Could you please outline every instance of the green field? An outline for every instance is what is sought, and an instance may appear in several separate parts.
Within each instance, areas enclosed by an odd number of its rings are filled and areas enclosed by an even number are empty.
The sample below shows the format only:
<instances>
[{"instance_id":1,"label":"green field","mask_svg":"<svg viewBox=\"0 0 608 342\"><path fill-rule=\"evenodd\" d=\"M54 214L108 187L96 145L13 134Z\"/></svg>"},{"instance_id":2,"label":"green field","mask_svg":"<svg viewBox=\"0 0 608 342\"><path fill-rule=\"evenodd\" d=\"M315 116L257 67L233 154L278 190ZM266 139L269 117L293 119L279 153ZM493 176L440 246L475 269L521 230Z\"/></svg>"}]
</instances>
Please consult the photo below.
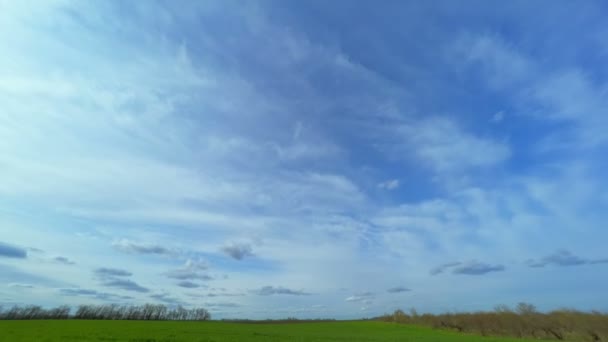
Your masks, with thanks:
<instances>
[{"instance_id":1,"label":"green field","mask_svg":"<svg viewBox=\"0 0 608 342\"><path fill-rule=\"evenodd\" d=\"M470 342L514 341L525 342L531 340L485 337L441 331L424 327L369 321L343 322L301 323L266 324L211 322L161 322L139 321L72 321L0 321L0 341L15 342L21 341L50 342L85 341L112 341L157 342L182 341L186 342L237 341L344 341L371 341Z\"/></svg>"}]
</instances>

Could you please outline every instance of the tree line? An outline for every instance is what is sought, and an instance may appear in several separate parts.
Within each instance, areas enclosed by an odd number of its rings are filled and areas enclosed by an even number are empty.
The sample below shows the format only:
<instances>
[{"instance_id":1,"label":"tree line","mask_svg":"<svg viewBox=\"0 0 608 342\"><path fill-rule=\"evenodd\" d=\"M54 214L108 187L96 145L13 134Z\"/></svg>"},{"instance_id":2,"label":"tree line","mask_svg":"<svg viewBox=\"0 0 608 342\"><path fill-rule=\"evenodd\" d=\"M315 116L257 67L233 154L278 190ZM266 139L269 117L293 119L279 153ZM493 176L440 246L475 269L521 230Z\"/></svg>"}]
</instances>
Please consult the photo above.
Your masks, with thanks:
<instances>
[{"instance_id":1,"label":"tree line","mask_svg":"<svg viewBox=\"0 0 608 342\"><path fill-rule=\"evenodd\" d=\"M413 308L407 313L402 310L397 310L391 314L387 314L377 318L382 321L411 324L419 324L441 329L447 329L467 333L474 333L486 336L505 336L523 338L587 341L594 342L608 341L608 314L595 311L589 312L583 312L571 309L564 309L543 313L536 310L535 306L527 303L519 303L514 309L504 305L497 306L494 311L488 312L429 314L420 314Z\"/></svg>"},{"instance_id":2,"label":"tree line","mask_svg":"<svg viewBox=\"0 0 608 342\"><path fill-rule=\"evenodd\" d=\"M45 308L36 305L20 306L16 305L6 309L0 306L0 320L12 320L55 319L110 320L147 320L196 321L205 321L211 318L210 312L203 308L197 308L187 309L181 306L170 308L161 304L129 305L107 304L102 305L80 305L73 310L70 306L64 305L54 308Z\"/></svg>"}]
</instances>

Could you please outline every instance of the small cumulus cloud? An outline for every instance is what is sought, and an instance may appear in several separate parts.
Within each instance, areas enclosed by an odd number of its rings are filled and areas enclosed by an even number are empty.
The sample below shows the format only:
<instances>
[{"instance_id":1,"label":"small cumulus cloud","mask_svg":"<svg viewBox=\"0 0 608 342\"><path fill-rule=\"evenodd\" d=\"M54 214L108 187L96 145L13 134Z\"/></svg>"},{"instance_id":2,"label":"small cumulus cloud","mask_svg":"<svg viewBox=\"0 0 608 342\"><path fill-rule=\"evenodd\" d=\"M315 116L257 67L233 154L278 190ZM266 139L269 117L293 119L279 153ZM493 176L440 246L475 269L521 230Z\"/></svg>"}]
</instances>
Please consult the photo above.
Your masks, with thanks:
<instances>
[{"instance_id":1,"label":"small cumulus cloud","mask_svg":"<svg viewBox=\"0 0 608 342\"><path fill-rule=\"evenodd\" d=\"M35 286L31 284L23 283L10 283L6 286L13 288L24 289L30 289L35 288Z\"/></svg>"},{"instance_id":2,"label":"small cumulus cloud","mask_svg":"<svg viewBox=\"0 0 608 342\"><path fill-rule=\"evenodd\" d=\"M483 275L491 272L495 272L504 271L506 268L502 265L493 265L476 261L472 261L467 263L457 262L452 262L440 265L430 271L430 275L437 275L445 272L450 269L452 274L471 275Z\"/></svg>"},{"instance_id":3,"label":"small cumulus cloud","mask_svg":"<svg viewBox=\"0 0 608 342\"><path fill-rule=\"evenodd\" d=\"M246 294L240 293L209 293L205 296L210 297L234 297L243 296Z\"/></svg>"},{"instance_id":4,"label":"small cumulus cloud","mask_svg":"<svg viewBox=\"0 0 608 342\"><path fill-rule=\"evenodd\" d=\"M166 255L174 255L176 251L173 251L165 247L159 245L153 244L146 244L133 242L125 239L120 239L122 240L114 241L112 244L113 247L118 250L126 253L137 254L143 254Z\"/></svg>"},{"instance_id":5,"label":"small cumulus cloud","mask_svg":"<svg viewBox=\"0 0 608 342\"><path fill-rule=\"evenodd\" d=\"M103 277L127 277L132 276L132 272L127 271L127 270L111 268L98 268L93 272L97 275Z\"/></svg>"},{"instance_id":6,"label":"small cumulus cloud","mask_svg":"<svg viewBox=\"0 0 608 342\"><path fill-rule=\"evenodd\" d=\"M142 286L131 280L125 278L133 275L132 272L126 270L113 268L108 268L102 267L94 270L94 274L98 277L102 286L116 288L124 290L129 291L144 293L150 292L150 289Z\"/></svg>"},{"instance_id":7,"label":"small cumulus cloud","mask_svg":"<svg viewBox=\"0 0 608 342\"><path fill-rule=\"evenodd\" d=\"M399 286L397 287L395 287L387 289L387 292L392 293L397 293L408 292L412 290L410 289L405 287Z\"/></svg>"},{"instance_id":8,"label":"small cumulus cloud","mask_svg":"<svg viewBox=\"0 0 608 342\"><path fill-rule=\"evenodd\" d=\"M222 250L225 254L236 260L241 260L249 256L253 256L252 246L248 244L239 244L233 243L223 247Z\"/></svg>"},{"instance_id":9,"label":"small cumulus cloud","mask_svg":"<svg viewBox=\"0 0 608 342\"><path fill-rule=\"evenodd\" d=\"M378 188L388 190L394 190L400 187L400 181L397 179L391 179L393 180L388 180L380 183L378 184Z\"/></svg>"},{"instance_id":10,"label":"small cumulus cloud","mask_svg":"<svg viewBox=\"0 0 608 342\"><path fill-rule=\"evenodd\" d=\"M188 259L185 263L184 267L187 269L194 270L207 270L209 267L208 263L205 260Z\"/></svg>"},{"instance_id":11,"label":"small cumulus cloud","mask_svg":"<svg viewBox=\"0 0 608 342\"><path fill-rule=\"evenodd\" d=\"M483 275L491 272L495 272L504 271L506 268L502 265L494 265L478 262L471 262L457 267L452 270L452 274L473 275Z\"/></svg>"},{"instance_id":12,"label":"small cumulus cloud","mask_svg":"<svg viewBox=\"0 0 608 342\"><path fill-rule=\"evenodd\" d=\"M77 264L73 261L72 261L66 257L60 256L56 256L58 257L53 258L53 261L57 263L68 265L72 265Z\"/></svg>"},{"instance_id":13,"label":"small cumulus cloud","mask_svg":"<svg viewBox=\"0 0 608 342\"><path fill-rule=\"evenodd\" d=\"M25 249L12 245L2 242L0 242L0 257L12 258L23 259L27 258L27 253L26 249Z\"/></svg>"},{"instance_id":14,"label":"small cumulus cloud","mask_svg":"<svg viewBox=\"0 0 608 342\"><path fill-rule=\"evenodd\" d=\"M578 266L588 264L599 264L608 263L608 259L586 259L575 255L567 250L561 249L550 255L544 257L539 260L527 260L527 266L535 268L541 268L549 265L560 266Z\"/></svg>"},{"instance_id":15,"label":"small cumulus cloud","mask_svg":"<svg viewBox=\"0 0 608 342\"><path fill-rule=\"evenodd\" d=\"M178 269L172 270L165 273L168 278L180 280L212 280L212 277L202 272L208 269L208 265L205 261L199 260L190 259L185 262L184 266Z\"/></svg>"},{"instance_id":16,"label":"small cumulus cloud","mask_svg":"<svg viewBox=\"0 0 608 342\"><path fill-rule=\"evenodd\" d=\"M301 290L295 290L287 288L281 287L265 286L261 288L254 290L251 291L252 293L263 296L276 295L296 295L294 296L310 295L310 293L305 292Z\"/></svg>"},{"instance_id":17,"label":"small cumulus cloud","mask_svg":"<svg viewBox=\"0 0 608 342\"><path fill-rule=\"evenodd\" d=\"M60 294L66 296L78 296L91 297L102 300L114 301L117 300L130 300L134 297L117 295L90 289L74 288L63 288L58 290Z\"/></svg>"},{"instance_id":18,"label":"small cumulus cloud","mask_svg":"<svg viewBox=\"0 0 608 342\"><path fill-rule=\"evenodd\" d=\"M103 286L116 288L128 291L143 293L147 293L151 290L142 286L133 281L126 279L122 279L112 278L108 279L102 281L101 283Z\"/></svg>"},{"instance_id":19,"label":"small cumulus cloud","mask_svg":"<svg viewBox=\"0 0 608 342\"><path fill-rule=\"evenodd\" d=\"M442 273L451 268L461 265L461 263L459 262L453 262L449 263L446 263L438 266L430 270L430 274L433 275L437 275Z\"/></svg>"},{"instance_id":20,"label":"small cumulus cloud","mask_svg":"<svg viewBox=\"0 0 608 342\"><path fill-rule=\"evenodd\" d=\"M495 113L492 118L492 122L497 123L499 123L503 121L505 116L505 112L503 111L499 111Z\"/></svg>"},{"instance_id":21,"label":"small cumulus cloud","mask_svg":"<svg viewBox=\"0 0 608 342\"><path fill-rule=\"evenodd\" d=\"M367 305L371 304L371 300L373 299L374 295L374 293L370 292L363 292L361 293L357 293L353 295L346 298L345 301L350 302L359 302L363 303Z\"/></svg>"},{"instance_id":22,"label":"small cumulus cloud","mask_svg":"<svg viewBox=\"0 0 608 342\"><path fill-rule=\"evenodd\" d=\"M241 307L241 304L232 302L219 302L211 303L207 302L209 303L205 303L205 306L211 308L230 308Z\"/></svg>"},{"instance_id":23,"label":"small cumulus cloud","mask_svg":"<svg viewBox=\"0 0 608 342\"><path fill-rule=\"evenodd\" d=\"M185 269L180 269L176 270L172 270L164 274L169 278L180 280L202 280L206 281L211 280L214 278L206 274L204 274L198 273L194 271Z\"/></svg>"},{"instance_id":24,"label":"small cumulus cloud","mask_svg":"<svg viewBox=\"0 0 608 342\"><path fill-rule=\"evenodd\" d=\"M64 289L60 289L59 291L61 294L68 295L74 295L74 296L78 295L82 295L86 296L91 295L96 295L98 292L95 290L86 289L72 288L68 288Z\"/></svg>"},{"instance_id":25,"label":"small cumulus cloud","mask_svg":"<svg viewBox=\"0 0 608 342\"><path fill-rule=\"evenodd\" d=\"M190 281L182 281L177 283L177 286L185 288L199 288L200 286L200 285Z\"/></svg>"}]
</instances>

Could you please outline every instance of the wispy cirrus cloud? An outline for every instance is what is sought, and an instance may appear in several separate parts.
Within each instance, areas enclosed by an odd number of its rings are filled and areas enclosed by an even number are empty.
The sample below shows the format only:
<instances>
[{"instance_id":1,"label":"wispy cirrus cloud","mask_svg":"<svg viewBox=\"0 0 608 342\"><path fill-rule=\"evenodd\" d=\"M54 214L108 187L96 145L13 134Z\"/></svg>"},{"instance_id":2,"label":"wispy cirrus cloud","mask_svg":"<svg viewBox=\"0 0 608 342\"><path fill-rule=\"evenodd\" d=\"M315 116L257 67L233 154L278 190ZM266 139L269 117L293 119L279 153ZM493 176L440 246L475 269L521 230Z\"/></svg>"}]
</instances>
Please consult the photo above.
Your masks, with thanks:
<instances>
[{"instance_id":1,"label":"wispy cirrus cloud","mask_svg":"<svg viewBox=\"0 0 608 342\"><path fill-rule=\"evenodd\" d=\"M33 7L16 2L3 4L0 16L0 63L8 71L0 76L0 169L0 236L1 282L36 285L34 290L5 287L3 296L26 303L35 291L50 306L59 301L43 289L48 285L95 301L106 292L90 288L88 274L101 264L116 271L93 273L98 284L133 294L132 302L183 303L179 293L163 292L165 287L192 292L214 278L207 297L247 294L238 312L253 319L281 315L295 301L307 310L321 299L344 318L355 318L352 307L356 302L375 316L393 309L390 299L405 289L400 283L427 290L408 297L412 306L431 311L459 303L481 310L512 299L502 285L516 290L519 298L537 298L545 308L563 305L532 286L526 277L502 277L501 286L472 276L511 272L506 262L564 245L601 257L605 242L606 172L606 77L601 56L607 45L597 40L607 28L603 7L590 3L573 11L532 3L484 4L463 10L445 3L420 4L399 2L352 5L346 12L342 3L257 3L244 6L232 2L202 3L185 1L178 4L156 2L101 5L93 2L46 3ZM528 269L529 276L584 307L593 306L588 298L602 296L601 282L575 286L566 276L584 280L591 267L574 267L554 278ZM560 252L529 261L535 267L602 264L606 261ZM373 288L375 295L346 294L333 288ZM35 235L37 247L70 258L64 260L26 248ZM364 35L353 33L352 26L362 16L370 22ZM460 274L458 288L430 274ZM444 260L480 260L439 265ZM572 289L577 286L586 293L579 296ZM303 317L314 313L294 310ZM287 288L264 284L291 284Z\"/></svg>"},{"instance_id":2,"label":"wispy cirrus cloud","mask_svg":"<svg viewBox=\"0 0 608 342\"><path fill-rule=\"evenodd\" d=\"M562 123L569 123L556 130L548 128L546 136L539 145L539 150L543 151L557 149L588 148L604 144L608 138L601 131L608 126L608 121L601 113L604 105L601 94L607 86L605 82L594 82L581 67L564 66L547 71L543 66L541 61L536 60L530 55L505 41L504 36L483 34L481 35L467 35L458 41L455 50L467 57L467 61L476 65L481 65L483 74L491 85L502 91L510 91L516 86L522 87L523 91L515 92L516 97L531 110L525 110L526 114Z\"/></svg>"},{"instance_id":3,"label":"wispy cirrus cloud","mask_svg":"<svg viewBox=\"0 0 608 342\"><path fill-rule=\"evenodd\" d=\"M511 155L510 147L506 143L477 136L468 132L452 119L441 117L432 117L402 127L403 133L414 147L412 152L416 154L420 159L438 172L461 172L472 168L491 167L507 160Z\"/></svg>"},{"instance_id":4,"label":"wispy cirrus cloud","mask_svg":"<svg viewBox=\"0 0 608 342\"><path fill-rule=\"evenodd\" d=\"M482 72L487 77L487 81L494 87L510 87L518 84L536 76L537 69L533 62L520 54L516 47L508 44L498 35L487 34L477 35L465 34L455 41L452 47L457 54L464 57L467 62L482 66Z\"/></svg>"}]
</instances>

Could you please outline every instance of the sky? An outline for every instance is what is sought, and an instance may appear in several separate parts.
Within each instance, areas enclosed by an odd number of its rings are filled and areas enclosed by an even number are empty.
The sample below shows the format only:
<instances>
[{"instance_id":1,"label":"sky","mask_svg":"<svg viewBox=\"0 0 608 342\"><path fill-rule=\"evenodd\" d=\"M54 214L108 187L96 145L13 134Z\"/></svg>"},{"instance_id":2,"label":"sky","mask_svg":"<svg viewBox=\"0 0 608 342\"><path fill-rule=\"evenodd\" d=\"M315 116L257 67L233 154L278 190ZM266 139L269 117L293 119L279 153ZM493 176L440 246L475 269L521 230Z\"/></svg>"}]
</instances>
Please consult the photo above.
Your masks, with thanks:
<instances>
[{"instance_id":1,"label":"sky","mask_svg":"<svg viewBox=\"0 0 608 342\"><path fill-rule=\"evenodd\" d=\"M0 1L0 304L70 305L116 303L129 304L158 303L209 308L214 318L371 317L401 308L429 312L490 310L496 305L530 302L542 310L561 308L608 310L605 285L608 280L608 180L608 64L608 9L604 2L532 1L255 1Z\"/></svg>"}]
</instances>

